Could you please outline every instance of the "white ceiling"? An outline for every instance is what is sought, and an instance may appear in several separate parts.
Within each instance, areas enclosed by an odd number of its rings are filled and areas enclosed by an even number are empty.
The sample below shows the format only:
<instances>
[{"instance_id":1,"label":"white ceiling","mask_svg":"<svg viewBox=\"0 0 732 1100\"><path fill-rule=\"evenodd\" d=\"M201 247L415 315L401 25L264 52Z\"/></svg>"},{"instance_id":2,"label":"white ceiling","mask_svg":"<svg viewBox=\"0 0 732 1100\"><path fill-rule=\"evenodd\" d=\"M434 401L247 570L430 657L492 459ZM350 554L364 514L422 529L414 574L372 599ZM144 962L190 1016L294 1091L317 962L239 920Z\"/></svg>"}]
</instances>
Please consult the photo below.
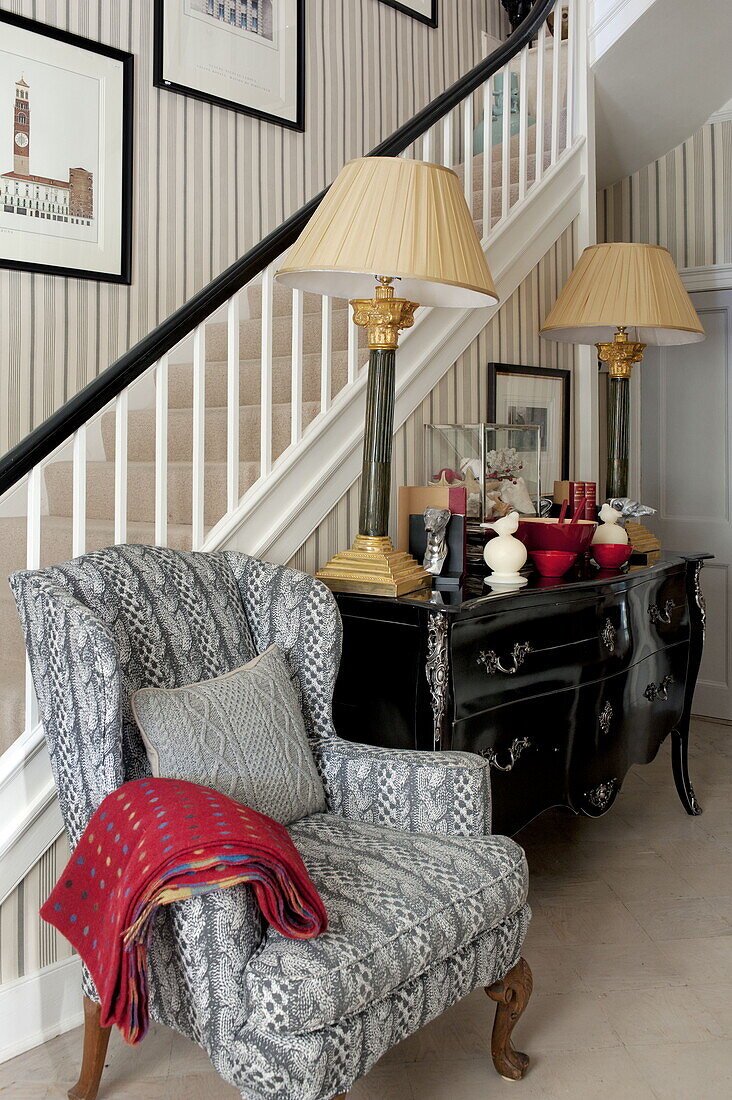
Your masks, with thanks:
<instances>
[{"instance_id":1,"label":"white ceiling","mask_svg":"<svg viewBox=\"0 0 732 1100\"><path fill-rule=\"evenodd\" d=\"M594 62L596 109L597 186L605 187L649 164L683 142L732 96L732 0L656 0L649 5L645 0L641 13L631 25L618 28L623 32ZM605 43L611 39L605 21Z\"/></svg>"}]
</instances>

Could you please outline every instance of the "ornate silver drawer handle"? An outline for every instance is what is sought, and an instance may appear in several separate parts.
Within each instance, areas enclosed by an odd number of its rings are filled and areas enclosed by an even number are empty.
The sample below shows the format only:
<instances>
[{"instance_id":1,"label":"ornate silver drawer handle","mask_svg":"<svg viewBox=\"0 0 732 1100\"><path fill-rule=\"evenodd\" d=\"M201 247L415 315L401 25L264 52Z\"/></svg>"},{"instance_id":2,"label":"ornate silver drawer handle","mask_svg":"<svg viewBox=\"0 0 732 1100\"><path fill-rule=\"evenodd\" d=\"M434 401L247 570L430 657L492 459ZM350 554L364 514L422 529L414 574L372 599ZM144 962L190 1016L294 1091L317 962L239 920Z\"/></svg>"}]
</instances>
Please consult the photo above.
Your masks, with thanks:
<instances>
[{"instance_id":1,"label":"ornate silver drawer handle","mask_svg":"<svg viewBox=\"0 0 732 1100\"><path fill-rule=\"evenodd\" d=\"M611 651L615 649L616 641L616 631L610 619L607 618L603 626L600 637L606 648Z\"/></svg>"},{"instance_id":2,"label":"ornate silver drawer handle","mask_svg":"<svg viewBox=\"0 0 732 1100\"><path fill-rule=\"evenodd\" d=\"M485 666L486 674L491 675L499 672L510 675L515 674L523 664L527 655L533 651L528 642L514 644L510 657L513 662L513 666L504 666L494 650L481 651L477 658L477 663Z\"/></svg>"},{"instance_id":3,"label":"ornate silver drawer handle","mask_svg":"<svg viewBox=\"0 0 732 1100\"><path fill-rule=\"evenodd\" d=\"M662 610L657 604L650 605L648 610L650 619L653 624L670 625L672 614L674 607L673 601L669 599L665 603Z\"/></svg>"},{"instance_id":4,"label":"ornate silver drawer handle","mask_svg":"<svg viewBox=\"0 0 732 1100\"><path fill-rule=\"evenodd\" d=\"M598 720L601 731L606 737L609 733L613 716L613 709L609 701L605 703L605 704L601 712L600 712Z\"/></svg>"},{"instance_id":5,"label":"ornate silver drawer handle","mask_svg":"<svg viewBox=\"0 0 732 1100\"><path fill-rule=\"evenodd\" d=\"M612 800L618 786L618 782L617 778L612 778L601 783L595 788L585 792L585 797L590 804L601 812L607 808Z\"/></svg>"},{"instance_id":6,"label":"ornate silver drawer handle","mask_svg":"<svg viewBox=\"0 0 732 1100\"><path fill-rule=\"evenodd\" d=\"M653 701L660 699L665 702L668 698L668 688L674 681L673 675L666 675L659 685L653 682L648 685L643 693L646 699Z\"/></svg>"},{"instance_id":7,"label":"ornate silver drawer handle","mask_svg":"<svg viewBox=\"0 0 732 1100\"><path fill-rule=\"evenodd\" d=\"M481 754L488 762L490 766L503 772L507 772L511 771L525 749L530 747L531 743L529 738L524 737L515 739L508 750L509 761L505 766L498 763L495 750L491 749L484 750Z\"/></svg>"}]
</instances>

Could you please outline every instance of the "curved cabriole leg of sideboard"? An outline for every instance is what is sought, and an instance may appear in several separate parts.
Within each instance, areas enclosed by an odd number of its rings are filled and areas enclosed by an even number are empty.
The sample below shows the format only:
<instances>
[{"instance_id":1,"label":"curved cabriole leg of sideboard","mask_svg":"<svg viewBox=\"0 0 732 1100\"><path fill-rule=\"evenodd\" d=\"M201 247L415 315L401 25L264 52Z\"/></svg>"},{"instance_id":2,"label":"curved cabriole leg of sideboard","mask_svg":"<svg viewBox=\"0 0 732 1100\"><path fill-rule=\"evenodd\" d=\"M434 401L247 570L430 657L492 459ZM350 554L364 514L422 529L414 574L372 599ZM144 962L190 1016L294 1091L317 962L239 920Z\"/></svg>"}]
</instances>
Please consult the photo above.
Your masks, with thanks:
<instances>
[{"instance_id":1,"label":"curved cabriole leg of sideboard","mask_svg":"<svg viewBox=\"0 0 732 1100\"><path fill-rule=\"evenodd\" d=\"M672 733L672 763L674 779L677 791L682 803L688 814L695 816L702 814L702 809L697 799L689 776L688 763L688 747L689 735L688 719L685 723L685 729L675 729Z\"/></svg>"},{"instance_id":2,"label":"curved cabriole leg of sideboard","mask_svg":"<svg viewBox=\"0 0 732 1100\"><path fill-rule=\"evenodd\" d=\"M689 654L683 713L677 726L672 733L672 761L674 780L679 797L688 814L696 816L703 812L697 799L689 776L688 759L689 730L693 698L702 657L706 630L706 607L701 585L702 559L688 558L686 583L690 625Z\"/></svg>"},{"instance_id":3,"label":"curved cabriole leg of sideboard","mask_svg":"<svg viewBox=\"0 0 732 1100\"><path fill-rule=\"evenodd\" d=\"M533 980L530 967L522 956L505 977L486 988L487 995L497 1003L491 1043L491 1051L494 1065L498 1073L507 1080L519 1080L525 1075L530 1063L529 1056L514 1049L511 1040L512 1031L525 1009L533 990Z\"/></svg>"},{"instance_id":4,"label":"curved cabriole leg of sideboard","mask_svg":"<svg viewBox=\"0 0 732 1100\"><path fill-rule=\"evenodd\" d=\"M68 1091L68 1100L96 1100L100 1081L104 1067L105 1058L110 1035L111 1027L102 1027L100 1023L101 1005L84 996L84 1021L83 1058L79 1079L75 1086Z\"/></svg>"}]
</instances>

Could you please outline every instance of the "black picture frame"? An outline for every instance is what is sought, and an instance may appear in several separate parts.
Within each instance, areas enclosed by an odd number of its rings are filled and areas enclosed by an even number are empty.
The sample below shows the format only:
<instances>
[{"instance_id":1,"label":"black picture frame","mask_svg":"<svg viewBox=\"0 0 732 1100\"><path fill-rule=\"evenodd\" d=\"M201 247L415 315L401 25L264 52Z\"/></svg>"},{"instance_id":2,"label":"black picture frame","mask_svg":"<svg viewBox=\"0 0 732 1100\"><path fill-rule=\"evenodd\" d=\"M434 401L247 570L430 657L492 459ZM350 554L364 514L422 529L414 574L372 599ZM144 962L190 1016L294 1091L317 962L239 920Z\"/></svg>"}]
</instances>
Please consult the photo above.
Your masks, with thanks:
<instances>
[{"instance_id":1,"label":"black picture frame","mask_svg":"<svg viewBox=\"0 0 732 1100\"><path fill-rule=\"evenodd\" d=\"M105 272L74 267L13 259L2 256L0 239L0 268L73 278L130 285L132 277L132 235L134 60L133 54L22 16L0 10L0 22L37 35L55 40L72 47L91 52L118 62L122 70L121 188L119 270Z\"/></svg>"},{"instance_id":2,"label":"black picture frame","mask_svg":"<svg viewBox=\"0 0 732 1100\"><path fill-rule=\"evenodd\" d=\"M399 0L379 0L383 3L402 13L407 15L419 21L432 28L438 28L438 0L432 0L430 16L425 16L412 10Z\"/></svg>"},{"instance_id":3,"label":"black picture frame","mask_svg":"<svg viewBox=\"0 0 732 1100\"><path fill-rule=\"evenodd\" d=\"M189 97L293 130L300 132L305 131L305 33L304 24L305 0L297 0L297 23L296 50L297 59L296 106L296 119L289 119L232 101L206 92L201 89L184 85L165 79L164 68L165 0L154 0L153 65L153 85L163 90Z\"/></svg>"},{"instance_id":4,"label":"black picture frame","mask_svg":"<svg viewBox=\"0 0 732 1100\"><path fill-rule=\"evenodd\" d=\"M570 457L571 410L571 371L563 369L493 363L488 363L486 367L487 377L487 421L495 424L497 413L497 378L502 375L517 375L539 378L543 380L556 379L561 383L562 395L562 413L561 422L562 430L561 449L561 479L569 479Z\"/></svg>"}]
</instances>

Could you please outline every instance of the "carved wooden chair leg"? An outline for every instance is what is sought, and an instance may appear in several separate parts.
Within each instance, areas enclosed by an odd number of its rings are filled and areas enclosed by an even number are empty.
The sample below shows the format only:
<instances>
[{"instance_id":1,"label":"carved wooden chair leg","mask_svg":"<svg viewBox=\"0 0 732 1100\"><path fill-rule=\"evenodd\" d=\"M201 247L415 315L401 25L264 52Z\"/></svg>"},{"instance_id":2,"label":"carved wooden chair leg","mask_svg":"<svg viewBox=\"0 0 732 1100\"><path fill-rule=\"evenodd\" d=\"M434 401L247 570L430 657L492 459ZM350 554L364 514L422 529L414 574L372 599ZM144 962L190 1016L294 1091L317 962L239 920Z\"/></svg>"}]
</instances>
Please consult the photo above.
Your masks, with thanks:
<instances>
[{"instance_id":1,"label":"carved wooden chair leg","mask_svg":"<svg viewBox=\"0 0 732 1100\"><path fill-rule=\"evenodd\" d=\"M100 1023L101 1005L84 996L84 1032L82 1065L78 1082L68 1092L69 1100L96 1100L99 1085L103 1070L111 1027L102 1027Z\"/></svg>"},{"instance_id":2,"label":"carved wooden chair leg","mask_svg":"<svg viewBox=\"0 0 732 1100\"><path fill-rule=\"evenodd\" d=\"M520 958L513 968L500 980L485 988L487 995L498 1004L492 1033L491 1050L494 1065L499 1074L507 1080L520 1080L528 1068L530 1060L527 1055L514 1049L511 1042L511 1035L514 1027L521 1016L530 998L533 986L532 974L528 964L524 958Z\"/></svg>"}]
</instances>

